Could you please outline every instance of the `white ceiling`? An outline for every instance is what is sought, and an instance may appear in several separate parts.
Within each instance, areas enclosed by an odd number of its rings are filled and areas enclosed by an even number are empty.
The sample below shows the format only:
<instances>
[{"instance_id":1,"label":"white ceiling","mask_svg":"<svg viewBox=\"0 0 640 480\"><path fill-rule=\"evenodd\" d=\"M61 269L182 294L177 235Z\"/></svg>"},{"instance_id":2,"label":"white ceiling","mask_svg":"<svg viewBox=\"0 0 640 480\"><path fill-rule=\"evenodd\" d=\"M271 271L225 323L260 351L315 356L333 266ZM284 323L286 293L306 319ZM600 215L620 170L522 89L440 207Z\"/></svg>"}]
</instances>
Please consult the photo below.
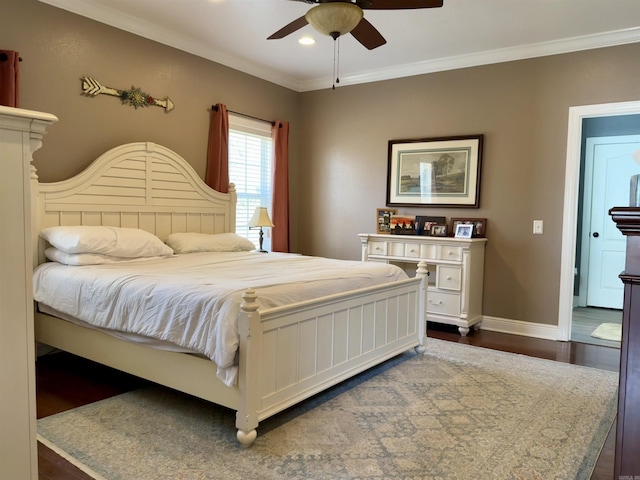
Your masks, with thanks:
<instances>
[{"instance_id":1,"label":"white ceiling","mask_svg":"<svg viewBox=\"0 0 640 480\"><path fill-rule=\"evenodd\" d=\"M387 40L387 44L369 52L350 35L341 38L339 45L340 85L355 84L465 67L635 42L640 42L640 0L444 0L443 8L411 10L365 10L365 16ZM301 1L281 0L39 0L46 3L197 55L298 91L331 88L334 52L333 39L318 33L309 25L283 39L265 40L268 36L304 14L312 6ZM297 40L304 35L311 35L317 40L314 46L301 46Z\"/></svg>"}]
</instances>

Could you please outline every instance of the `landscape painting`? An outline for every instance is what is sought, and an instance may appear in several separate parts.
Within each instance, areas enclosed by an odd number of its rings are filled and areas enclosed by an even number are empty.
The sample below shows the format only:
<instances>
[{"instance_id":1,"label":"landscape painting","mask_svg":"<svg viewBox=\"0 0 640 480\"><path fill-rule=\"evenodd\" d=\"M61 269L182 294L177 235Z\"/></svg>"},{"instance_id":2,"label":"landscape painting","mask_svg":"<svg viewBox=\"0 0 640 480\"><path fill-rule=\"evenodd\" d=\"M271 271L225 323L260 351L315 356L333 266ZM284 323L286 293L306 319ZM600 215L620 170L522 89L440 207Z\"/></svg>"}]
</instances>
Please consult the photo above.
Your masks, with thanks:
<instances>
[{"instance_id":1,"label":"landscape painting","mask_svg":"<svg viewBox=\"0 0 640 480\"><path fill-rule=\"evenodd\" d=\"M482 134L471 137L450 137L438 139L408 140L389 141L389 155L387 197L387 204L408 206L423 205L479 207L479 188L482 142Z\"/></svg>"}]
</instances>

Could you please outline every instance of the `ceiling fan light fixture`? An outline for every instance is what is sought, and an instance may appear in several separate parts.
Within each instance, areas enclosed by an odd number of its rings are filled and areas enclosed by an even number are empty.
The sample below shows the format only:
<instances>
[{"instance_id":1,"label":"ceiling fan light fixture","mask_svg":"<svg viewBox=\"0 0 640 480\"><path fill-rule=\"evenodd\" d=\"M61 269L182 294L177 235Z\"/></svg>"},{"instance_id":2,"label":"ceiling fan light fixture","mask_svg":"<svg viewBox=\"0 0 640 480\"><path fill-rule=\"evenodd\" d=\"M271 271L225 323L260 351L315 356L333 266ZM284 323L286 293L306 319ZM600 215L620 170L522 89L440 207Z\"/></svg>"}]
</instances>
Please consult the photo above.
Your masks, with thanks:
<instances>
[{"instance_id":1,"label":"ceiling fan light fixture","mask_svg":"<svg viewBox=\"0 0 640 480\"><path fill-rule=\"evenodd\" d=\"M346 34L352 31L359 23L363 17L363 12L361 8L354 4L341 2L331 2L318 5L312 8L306 13L305 18L318 32L330 36L335 40L338 36Z\"/></svg>"}]
</instances>

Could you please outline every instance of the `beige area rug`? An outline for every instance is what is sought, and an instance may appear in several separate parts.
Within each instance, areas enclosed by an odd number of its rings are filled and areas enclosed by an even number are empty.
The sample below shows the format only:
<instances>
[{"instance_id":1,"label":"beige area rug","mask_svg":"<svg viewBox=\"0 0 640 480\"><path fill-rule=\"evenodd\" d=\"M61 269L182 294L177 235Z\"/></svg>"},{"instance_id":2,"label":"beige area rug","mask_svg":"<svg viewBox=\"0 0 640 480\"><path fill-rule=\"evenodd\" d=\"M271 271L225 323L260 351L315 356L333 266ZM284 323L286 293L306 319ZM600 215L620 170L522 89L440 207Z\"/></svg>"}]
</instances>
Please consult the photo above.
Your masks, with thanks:
<instances>
[{"instance_id":1,"label":"beige area rug","mask_svg":"<svg viewBox=\"0 0 640 480\"><path fill-rule=\"evenodd\" d=\"M617 341L621 342L622 334L622 325L619 323L601 323L591 334L592 337L606 340Z\"/></svg>"},{"instance_id":2,"label":"beige area rug","mask_svg":"<svg viewBox=\"0 0 640 480\"><path fill-rule=\"evenodd\" d=\"M475 479L529 479L548 480L589 479L616 413L617 373L429 339L425 357L409 352L261 423L257 440L250 449L241 448L235 438L234 412L160 387L139 390L38 420L39 439L98 479L118 480L203 479L247 480L252 479Z\"/></svg>"}]
</instances>

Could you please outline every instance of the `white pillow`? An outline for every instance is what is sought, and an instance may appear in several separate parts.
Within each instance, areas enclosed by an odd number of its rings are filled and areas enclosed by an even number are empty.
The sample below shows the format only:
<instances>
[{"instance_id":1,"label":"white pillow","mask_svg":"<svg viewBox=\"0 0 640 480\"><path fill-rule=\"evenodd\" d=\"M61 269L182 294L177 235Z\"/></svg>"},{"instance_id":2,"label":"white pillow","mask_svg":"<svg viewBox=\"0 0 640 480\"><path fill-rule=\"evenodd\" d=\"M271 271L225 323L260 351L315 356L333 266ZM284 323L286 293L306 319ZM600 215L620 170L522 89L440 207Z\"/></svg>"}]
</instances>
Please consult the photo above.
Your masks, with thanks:
<instances>
[{"instance_id":1,"label":"white pillow","mask_svg":"<svg viewBox=\"0 0 640 480\"><path fill-rule=\"evenodd\" d=\"M40 236L46 240L54 247L66 253L90 253L107 255L118 257L132 258L171 255L173 251L157 237L150 233L140 229L102 226L61 226L48 228L41 231Z\"/></svg>"},{"instance_id":2,"label":"white pillow","mask_svg":"<svg viewBox=\"0 0 640 480\"><path fill-rule=\"evenodd\" d=\"M100 265L102 264L125 263L129 263L145 261L163 258L168 258L165 256L143 257L134 258L116 257L108 255L89 253L66 253L54 247L49 247L44 252L47 259L59 263L71 266Z\"/></svg>"},{"instance_id":3,"label":"white pillow","mask_svg":"<svg viewBox=\"0 0 640 480\"><path fill-rule=\"evenodd\" d=\"M249 240L234 233L211 234L195 233L173 233L166 238L165 242L172 248L175 253L216 252L228 252L251 251L256 249L256 246Z\"/></svg>"}]
</instances>

